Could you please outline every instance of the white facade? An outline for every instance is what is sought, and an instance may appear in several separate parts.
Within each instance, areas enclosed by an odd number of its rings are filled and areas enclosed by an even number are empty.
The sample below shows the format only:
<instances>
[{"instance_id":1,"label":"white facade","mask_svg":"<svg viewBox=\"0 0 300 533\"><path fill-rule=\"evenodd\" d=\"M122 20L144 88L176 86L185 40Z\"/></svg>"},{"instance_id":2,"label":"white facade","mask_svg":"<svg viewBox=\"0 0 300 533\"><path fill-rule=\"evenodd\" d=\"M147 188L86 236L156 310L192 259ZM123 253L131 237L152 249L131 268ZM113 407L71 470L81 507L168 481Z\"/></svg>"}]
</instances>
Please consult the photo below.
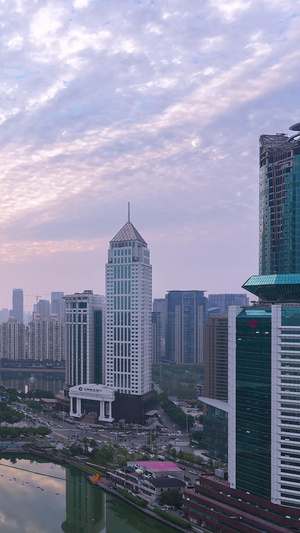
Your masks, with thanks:
<instances>
[{"instance_id":1,"label":"white facade","mask_svg":"<svg viewBox=\"0 0 300 533\"><path fill-rule=\"evenodd\" d=\"M105 305L105 300L104 296L93 294L93 291L87 290L82 293L64 296L66 303L66 380L67 384L72 386L93 383L99 379L100 384L103 378L104 344L104 331L105 325L104 321Z\"/></svg>"},{"instance_id":2,"label":"white facade","mask_svg":"<svg viewBox=\"0 0 300 533\"><path fill-rule=\"evenodd\" d=\"M16 317L11 317L8 321L0 325L0 357L3 358L13 360L18 360L25 359L25 327L23 323L19 323Z\"/></svg>"},{"instance_id":3,"label":"white facade","mask_svg":"<svg viewBox=\"0 0 300 533\"><path fill-rule=\"evenodd\" d=\"M96 408L99 413L98 421L113 422L112 409L112 404L115 398L115 390L104 385L92 384L88 384L86 385L80 385L69 388L70 404L70 416L79 418L83 415L82 408L82 400L91 400L99 404L99 410Z\"/></svg>"},{"instance_id":4,"label":"white facade","mask_svg":"<svg viewBox=\"0 0 300 533\"><path fill-rule=\"evenodd\" d=\"M49 316L42 316L38 313L34 313L34 319L28 324L28 358L31 359L43 361L65 361L65 331L64 326L58 319L57 315L53 314Z\"/></svg>"},{"instance_id":5,"label":"white facade","mask_svg":"<svg viewBox=\"0 0 300 533\"><path fill-rule=\"evenodd\" d=\"M151 322L152 300L152 268L150 264L150 253L144 240L129 220L110 243L106 268L107 329L106 356L106 385L126 394L141 395L148 392L151 388Z\"/></svg>"},{"instance_id":6,"label":"white facade","mask_svg":"<svg viewBox=\"0 0 300 533\"><path fill-rule=\"evenodd\" d=\"M271 450L272 457L271 466L271 494L272 502L285 505L300 505L300 319L299 313L298 325L282 325L282 305L272 305L272 401Z\"/></svg>"}]
</instances>

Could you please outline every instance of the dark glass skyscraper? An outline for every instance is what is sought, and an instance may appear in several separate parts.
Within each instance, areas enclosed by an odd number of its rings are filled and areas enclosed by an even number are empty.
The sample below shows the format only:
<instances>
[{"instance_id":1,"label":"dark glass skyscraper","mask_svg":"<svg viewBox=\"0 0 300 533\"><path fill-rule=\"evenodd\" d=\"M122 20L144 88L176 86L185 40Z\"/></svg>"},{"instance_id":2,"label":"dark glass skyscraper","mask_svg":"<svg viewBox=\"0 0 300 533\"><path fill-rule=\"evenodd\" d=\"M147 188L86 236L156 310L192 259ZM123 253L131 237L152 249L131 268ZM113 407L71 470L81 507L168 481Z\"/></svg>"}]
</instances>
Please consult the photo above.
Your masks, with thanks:
<instances>
[{"instance_id":1,"label":"dark glass skyscraper","mask_svg":"<svg viewBox=\"0 0 300 533\"><path fill-rule=\"evenodd\" d=\"M290 137L282 133L273 135L261 135L260 140L260 261L259 270L261 275L274 274L299 273L300 269L300 132ZM300 125L296 124L289 129L300 130Z\"/></svg>"},{"instance_id":2,"label":"dark glass skyscraper","mask_svg":"<svg viewBox=\"0 0 300 533\"><path fill-rule=\"evenodd\" d=\"M206 299L203 291L169 291L166 296L166 359L172 362L181 363L203 363L203 331L206 314Z\"/></svg>"}]
</instances>

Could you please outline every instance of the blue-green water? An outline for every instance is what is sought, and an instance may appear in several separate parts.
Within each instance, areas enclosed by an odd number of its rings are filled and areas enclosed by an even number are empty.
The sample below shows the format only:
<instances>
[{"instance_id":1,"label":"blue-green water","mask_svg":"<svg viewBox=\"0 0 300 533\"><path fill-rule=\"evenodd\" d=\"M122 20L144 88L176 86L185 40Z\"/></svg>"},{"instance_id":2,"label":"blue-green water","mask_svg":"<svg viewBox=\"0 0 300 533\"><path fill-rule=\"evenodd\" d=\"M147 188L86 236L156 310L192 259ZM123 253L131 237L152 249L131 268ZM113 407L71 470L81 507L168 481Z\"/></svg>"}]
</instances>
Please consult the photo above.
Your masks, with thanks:
<instances>
[{"instance_id":1,"label":"blue-green water","mask_svg":"<svg viewBox=\"0 0 300 533\"><path fill-rule=\"evenodd\" d=\"M61 532L70 533L152 533L156 531L160 533L172 533L174 530L149 517L118 498L106 493L100 489L92 486L88 483L84 474L76 469L34 460L23 459L0 459L0 533L57 533Z\"/></svg>"}]
</instances>

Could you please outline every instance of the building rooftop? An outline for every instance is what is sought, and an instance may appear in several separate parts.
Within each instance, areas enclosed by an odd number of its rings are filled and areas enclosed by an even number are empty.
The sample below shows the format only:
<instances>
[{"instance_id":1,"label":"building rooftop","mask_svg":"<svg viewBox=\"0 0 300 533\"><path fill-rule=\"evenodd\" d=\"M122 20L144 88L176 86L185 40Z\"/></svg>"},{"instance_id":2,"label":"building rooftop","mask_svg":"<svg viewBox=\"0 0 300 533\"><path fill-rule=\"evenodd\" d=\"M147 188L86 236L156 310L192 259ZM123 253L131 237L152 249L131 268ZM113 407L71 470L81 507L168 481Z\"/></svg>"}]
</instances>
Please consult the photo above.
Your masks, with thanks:
<instances>
[{"instance_id":1,"label":"building rooftop","mask_svg":"<svg viewBox=\"0 0 300 533\"><path fill-rule=\"evenodd\" d=\"M185 487L185 482L177 478L172 477L168 477L166 478L155 478L150 480L151 484L156 488L168 488L168 487L172 488L176 488Z\"/></svg>"},{"instance_id":2,"label":"building rooftop","mask_svg":"<svg viewBox=\"0 0 300 533\"><path fill-rule=\"evenodd\" d=\"M137 241L145 245L147 245L146 241L143 238L130 221L128 221L119 231L113 238L111 242L135 241Z\"/></svg>"},{"instance_id":3,"label":"building rooftop","mask_svg":"<svg viewBox=\"0 0 300 533\"><path fill-rule=\"evenodd\" d=\"M137 467L144 468L151 471L156 472L172 472L176 471L181 472L183 471L173 462L159 461L129 461L128 464L131 465L136 465Z\"/></svg>"},{"instance_id":4,"label":"building rooftop","mask_svg":"<svg viewBox=\"0 0 300 533\"><path fill-rule=\"evenodd\" d=\"M299 302L300 298L300 274L295 273L293 274L276 274L252 276L241 286L261 299L270 302L284 303L285 302Z\"/></svg>"}]
</instances>

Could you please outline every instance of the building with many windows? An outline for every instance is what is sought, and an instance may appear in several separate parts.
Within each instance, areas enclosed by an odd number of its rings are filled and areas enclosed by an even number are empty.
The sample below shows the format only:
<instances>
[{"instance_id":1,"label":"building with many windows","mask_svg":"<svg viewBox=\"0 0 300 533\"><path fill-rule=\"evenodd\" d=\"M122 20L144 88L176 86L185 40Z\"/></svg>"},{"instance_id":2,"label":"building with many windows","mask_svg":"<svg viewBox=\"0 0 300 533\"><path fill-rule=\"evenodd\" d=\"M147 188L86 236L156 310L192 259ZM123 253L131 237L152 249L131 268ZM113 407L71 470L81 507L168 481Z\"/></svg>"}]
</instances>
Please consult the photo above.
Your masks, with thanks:
<instances>
[{"instance_id":1,"label":"building with many windows","mask_svg":"<svg viewBox=\"0 0 300 533\"><path fill-rule=\"evenodd\" d=\"M289 129L298 132L290 137L284 134L264 135L260 136L260 200L259 204L260 214L260 274L279 274L300 272L300 132L300 123L294 125Z\"/></svg>"},{"instance_id":2,"label":"building with many windows","mask_svg":"<svg viewBox=\"0 0 300 533\"><path fill-rule=\"evenodd\" d=\"M242 307L249 305L249 299L246 293L238 294L229 294L226 293L222 294L209 294L207 298L207 308L209 315L223 314L228 311L228 307L232 305L237 305Z\"/></svg>"},{"instance_id":3,"label":"building with many windows","mask_svg":"<svg viewBox=\"0 0 300 533\"><path fill-rule=\"evenodd\" d=\"M115 404L119 418L131 419L141 419L145 404L148 400L151 389L151 322L152 300L152 268L150 262L150 252L144 239L129 220L126 223L110 242L106 267L107 332L106 347L106 385L115 389L118 393Z\"/></svg>"},{"instance_id":4,"label":"building with many windows","mask_svg":"<svg viewBox=\"0 0 300 533\"><path fill-rule=\"evenodd\" d=\"M203 394L207 397L227 401L228 397L228 319L227 312L221 315L209 317L205 327L204 360L204 389Z\"/></svg>"},{"instance_id":5,"label":"building with many windows","mask_svg":"<svg viewBox=\"0 0 300 533\"><path fill-rule=\"evenodd\" d=\"M83 384L99 384L103 383L104 373L104 317L105 301L104 297L93 293L91 290L86 290L82 293L63 296L66 303L66 385L73 386Z\"/></svg>"},{"instance_id":6,"label":"building with many windows","mask_svg":"<svg viewBox=\"0 0 300 533\"><path fill-rule=\"evenodd\" d=\"M244 287L260 296L261 304L255 307L242 309L235 307L230 308L229 323L229 400L228 423L229 476L230 486L267 499L277 504L289 506L300 506L300 461L299 448L300 386L300 300L300 273L291 275L254 276L245 283Z\"/></svg>"},{"instance_id":7,"label":"building with many windows","mask_svg":"<svg viewBox=\"0 0 300 533\"><path fill-rule=\"evenodd\" d=\"M21 360L25 358L25 349L26 329L24 324L18 322L18 321L15 317L11 317L7 322L0 324L0 358L14 360Z\"/></svg>"},{"instance_id":8,"label":"building with many windows","mask_svg":"<svg viewBox=\"0 0 300 533\"><path fill-rule=\"evenodd\" d=\"M63 324L58 320L58 316L54 314L47 316L42 316L38 313L34 313L33 320L28 325L28 359L37 360L46 362L55 361L60 362L65 360L65 329Z\"/></svg>"},{"instance_id":9,"label":"building with many windows","mask_svg":"<svg viewBox=\"0 0 300 533\"><path fill-rule=\"evenodd\" d=\"M17 319L19 323L23 323L24 303L23 289L13 289L12 298L12 305L11 316L16 318Z\"/></svg>"},{"instance_id":10,"label":"building with many windows","mask_svg":"<svg viewBox=\"0 0 300 533\"><path fill-rule=\"evenodd\" d=\"M166 351L165 356L167 361L179 363L203 363L204 324L206 316L206 299L203 291L194 290L186 291L173 290L168 292L166 296Z\"/></svg>"}]
</instances>

